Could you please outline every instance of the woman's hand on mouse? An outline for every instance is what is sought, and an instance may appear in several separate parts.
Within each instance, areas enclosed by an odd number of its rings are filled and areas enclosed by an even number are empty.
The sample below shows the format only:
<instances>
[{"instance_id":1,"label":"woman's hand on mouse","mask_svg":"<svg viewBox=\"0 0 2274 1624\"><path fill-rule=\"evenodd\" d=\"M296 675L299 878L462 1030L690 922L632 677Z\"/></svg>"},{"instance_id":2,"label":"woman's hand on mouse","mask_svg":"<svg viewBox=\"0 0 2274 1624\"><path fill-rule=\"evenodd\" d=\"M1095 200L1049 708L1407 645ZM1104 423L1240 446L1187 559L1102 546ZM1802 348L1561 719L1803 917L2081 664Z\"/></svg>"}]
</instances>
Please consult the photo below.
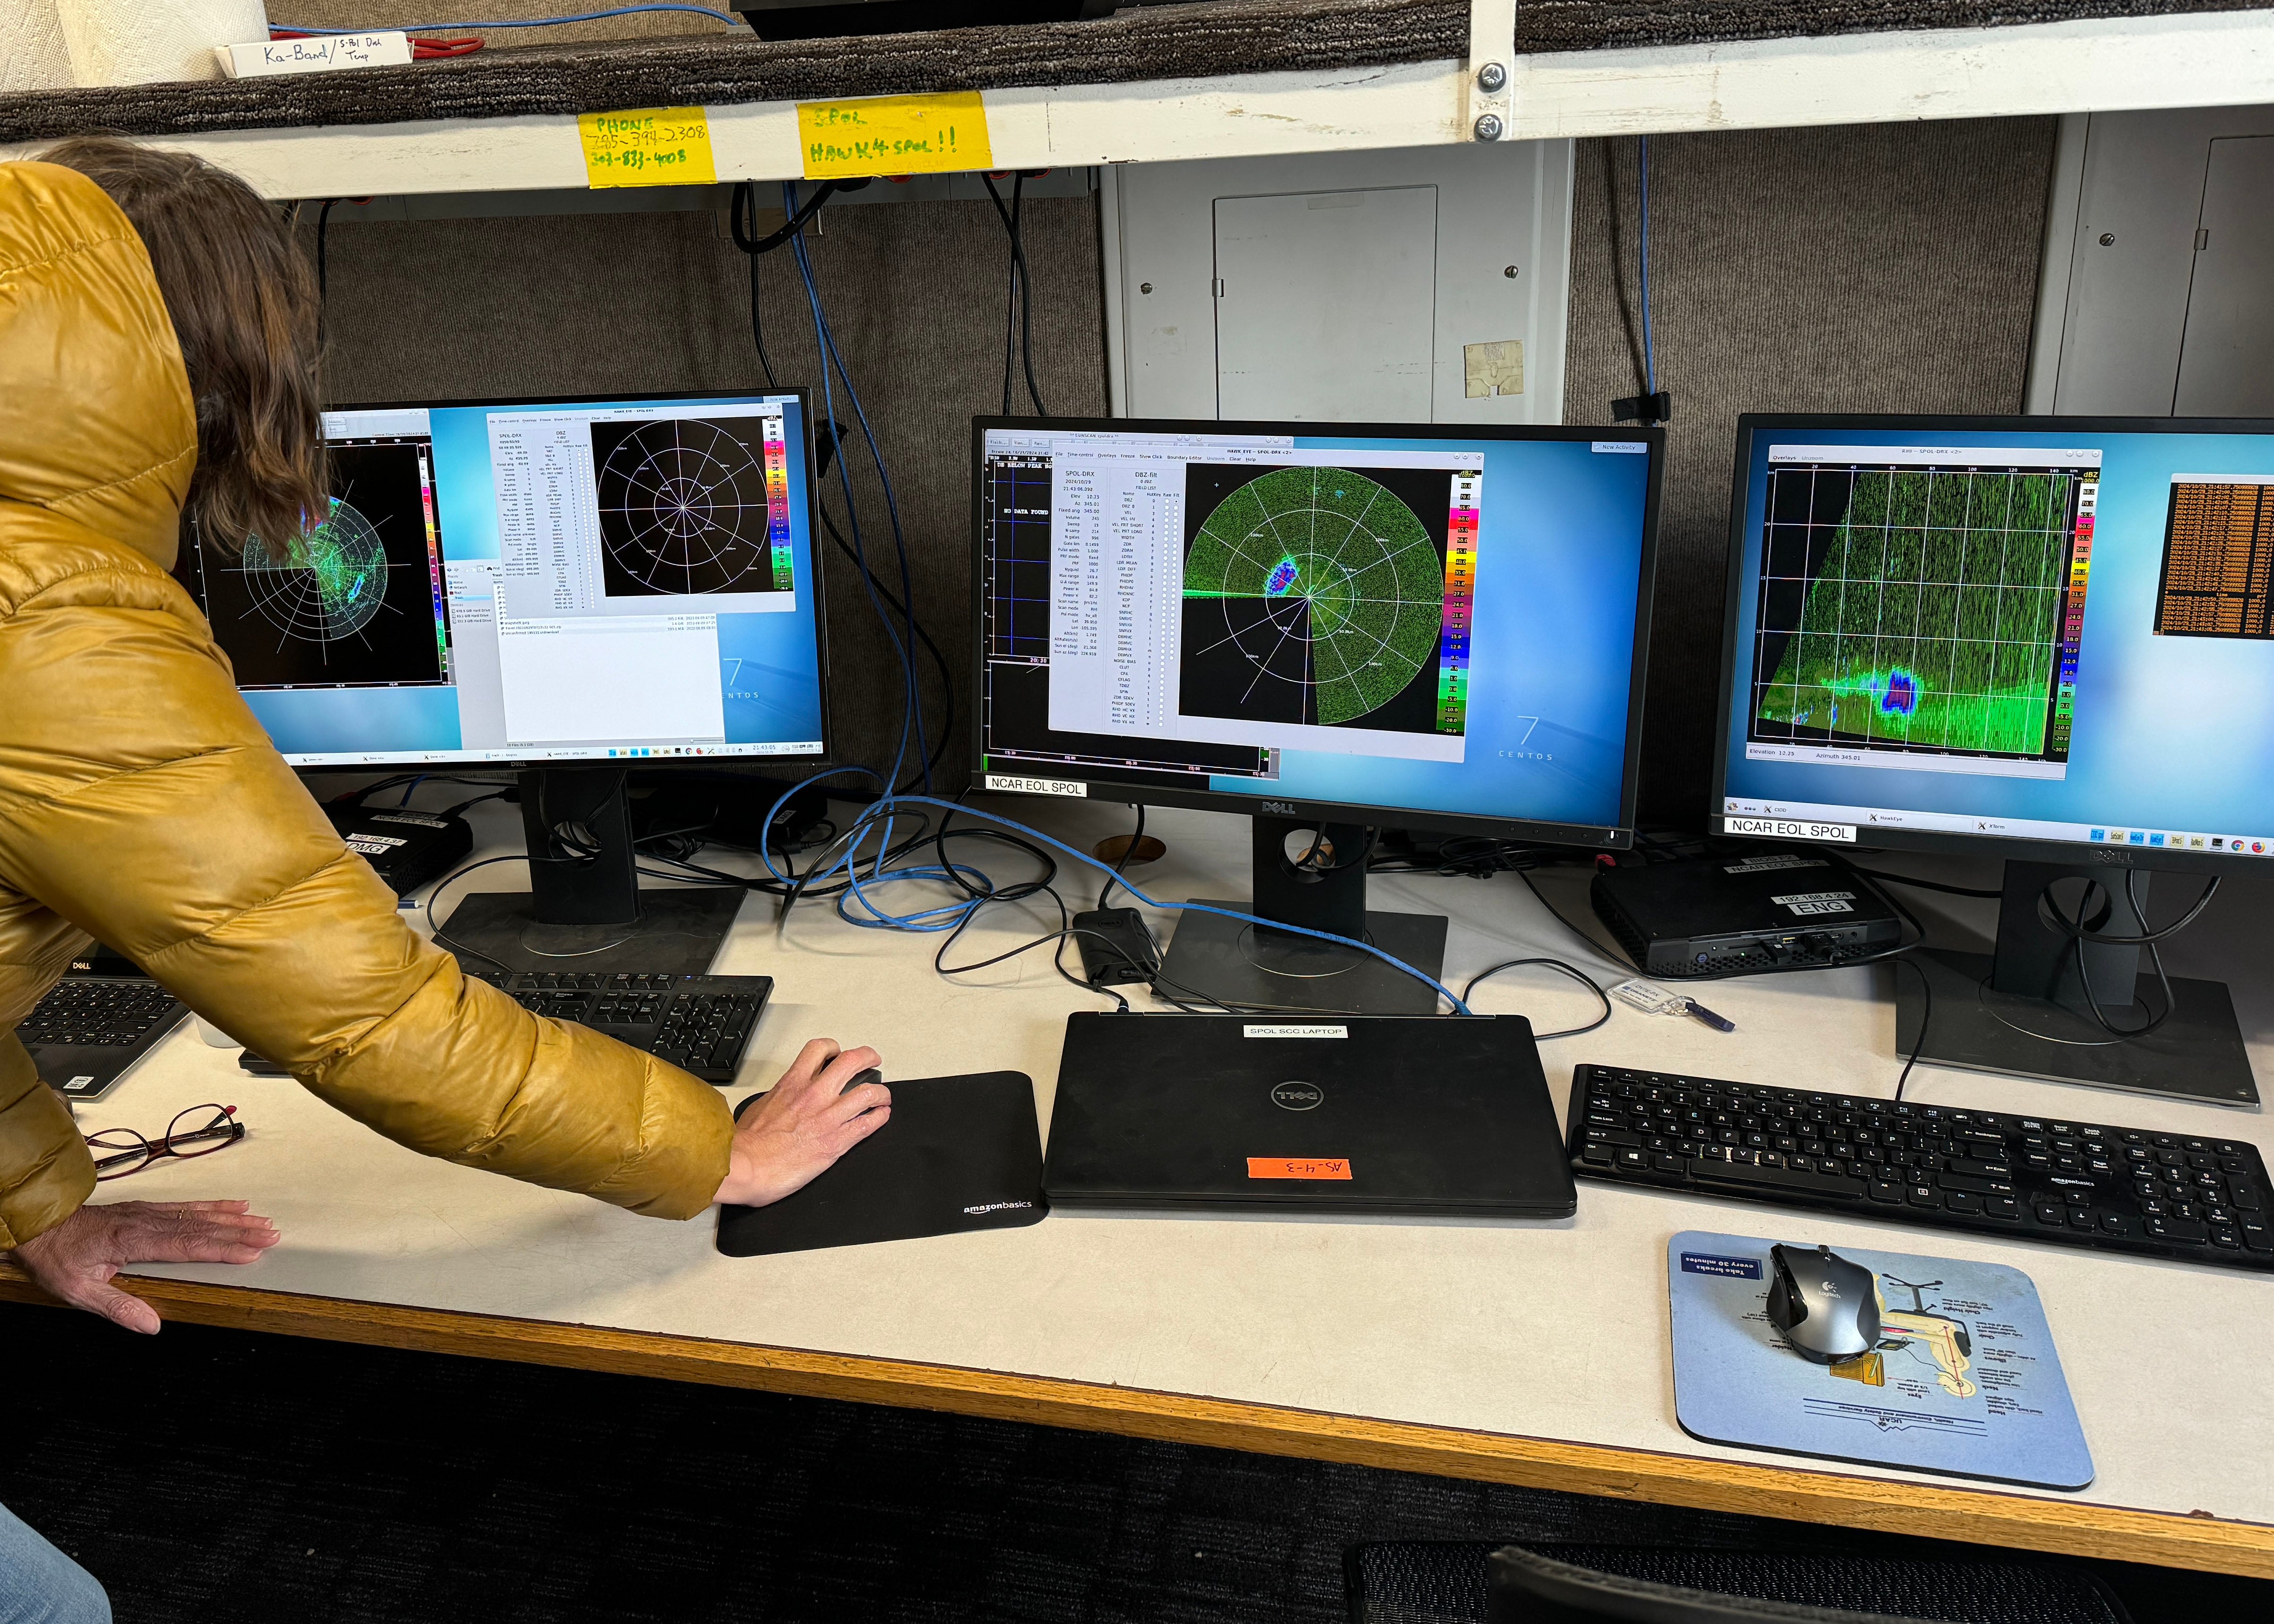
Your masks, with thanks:
<instances>
[{"instance_id":1,"label":"woman's hand on mouse","mask_svg":"<svg viewBox=\"0 0 2274 1624\"><path fill-rule=\"evenodd\" d=\"M880 1056L867 1046L842 1050L833 1040L817 1039L808 1042L794 1063L737 1124L731 1146L729 1171L715 1199L721 1202L757 1207L776 1201L804 1186L889 1119L891 1095L883 1084L871 1082L848 1087L862 1073L879 1066Z\"/></svg>"}]
</instances>

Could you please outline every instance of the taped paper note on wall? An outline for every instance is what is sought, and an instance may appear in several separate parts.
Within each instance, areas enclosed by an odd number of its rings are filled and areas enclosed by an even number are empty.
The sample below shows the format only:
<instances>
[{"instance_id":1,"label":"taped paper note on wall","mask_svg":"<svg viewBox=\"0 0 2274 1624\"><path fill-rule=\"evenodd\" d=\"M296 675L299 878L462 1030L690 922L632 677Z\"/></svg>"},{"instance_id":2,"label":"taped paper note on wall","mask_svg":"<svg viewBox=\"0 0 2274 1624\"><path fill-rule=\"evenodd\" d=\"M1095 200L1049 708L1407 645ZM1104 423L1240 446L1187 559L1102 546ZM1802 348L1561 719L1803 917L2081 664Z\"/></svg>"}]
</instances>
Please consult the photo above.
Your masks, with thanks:
<instances>
[{"instance_id":1,"label":"taped paper note on wall","mask_svg":"<svg viewBox=\"0 0 2274 1624\"><path fill-rule=\"evenodd\" d=\"M713 184L717 178L705 111L701 106L580 114L578 123L589 184L591 188Z\"/></svg>"},{"instance_id":2,"label":"taped paper note on wall","mask_svg":"<svg viewBox=\"0 0 2274 1624\"><path fill-rule=\"evenodd\" d=\"M845 179L920 173L983 170L993 167L986 116L981 94L975 91L798 103L797 110L804 177L810 179Z\"/></svg>"}]
</instances>

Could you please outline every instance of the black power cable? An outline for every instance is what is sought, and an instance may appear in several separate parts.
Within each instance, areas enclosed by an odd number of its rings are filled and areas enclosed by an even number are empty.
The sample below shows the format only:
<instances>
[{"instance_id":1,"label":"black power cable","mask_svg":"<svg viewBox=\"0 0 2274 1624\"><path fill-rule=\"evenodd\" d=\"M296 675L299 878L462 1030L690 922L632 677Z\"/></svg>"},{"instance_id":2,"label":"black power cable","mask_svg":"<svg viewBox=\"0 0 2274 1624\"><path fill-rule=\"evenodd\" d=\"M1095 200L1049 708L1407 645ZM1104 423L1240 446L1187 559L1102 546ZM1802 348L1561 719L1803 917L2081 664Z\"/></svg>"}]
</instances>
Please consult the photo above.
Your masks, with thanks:
<instances>
[{"instance_id":1,"label":"black power cable","mask_svg":"<svg viewBox=\"0 0 2274 1624\"><path fill-rule=\"evenodd\" d=\"M1579 969L1564 961L1543 956L1507 960L1479 972L1462 988L1461 1001L1466 1004L1478 984L1506 970L1532 966L1548 967L1585 986L1601 1005L1601 1012L1593 1021L1583 1026L1534 1034L1537 1041L1583 1034L1599 1029L1611 1019L1615 1008L1602 987Z\"/></svg>"},{"instance_id":2,"label":"black power cable","mask_svg":"<svg viewBox=\"0 0 2274 1624\"><path fill-rule=\"evenodd\" d=\"M925 769L936 770L953 744L958 713L953 668L941 649L906 603L881 580L864 569L870 587L907 625L931 658L938 673L943 701L943 719L938 741L927 752ZM831 423L825 434L817 432L816 507L827 532L841 553L857 569L863 569L861 557L838 527L827 507L826 473L847 431L843 424ZM907 793L916 780L896 788L895 793Z\"/></svg>"},{"instance_id":3,"label":"black power cable","mask_svg":"<svg viewBox=\"0 0 2274 1624\"><path fill-rule=\"evenodd\" d=\"M1119 881L1124 869L1132 860L1145 832L1147 808L1141 803L1136 808L1134 831L1129 837L1121 856L1115 863L1100 891L1095 906L1101 912L1106 908L1109 898Z\"/></svg>"},{"instance_id":4,"label":"black power cable","mask_svg":"<svg viewBox=\"0 0 2274 1624\"><path fill-rule=\"evenodd\" d=\"M1022 199L1025 171L1013 174L1011 203L1006 207L990 175L980 177L1008 235L1010 245L1009 300L1006 313L1005 359L1001 415L1011 415L1014 356L1022 361L1027 393L1037 417L1048 417L1051 415L1041 396L1033 366L1031 276L1023 245Z\"/></svg>"}]
</instances>

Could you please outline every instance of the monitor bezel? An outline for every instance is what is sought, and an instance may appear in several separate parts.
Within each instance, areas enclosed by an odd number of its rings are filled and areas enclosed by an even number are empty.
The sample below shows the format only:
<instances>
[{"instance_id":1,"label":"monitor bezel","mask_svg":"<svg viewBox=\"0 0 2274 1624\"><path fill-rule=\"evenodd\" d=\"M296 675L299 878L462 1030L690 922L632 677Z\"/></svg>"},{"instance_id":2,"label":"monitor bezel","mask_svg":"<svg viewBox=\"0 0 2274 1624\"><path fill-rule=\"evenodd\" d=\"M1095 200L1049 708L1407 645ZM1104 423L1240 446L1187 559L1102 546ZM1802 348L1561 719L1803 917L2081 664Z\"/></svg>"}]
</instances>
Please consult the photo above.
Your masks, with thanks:
<instances>
[{"instance_id":1,"label":"monitor bezel","mask_svg":"<svg viewBox=\"0 0 2274 1624\"><path fill-rule=\"evenodd\" d=\"M970 638L973 706L969 787L986 789L983 483L986 434L993 430L1280 435L1553 441L1622 440L1646 442L1648 461L1620 804L1617 826L1482 816L1412 808L1256 796L1132 784L1086 776L1085 770L1052 767L1032 774L1083 785L1083 798L1126 805L1156 806L1412 830L1600 849L1630 849L1634 842L1649 634L1653 604L1666 441L1663 428L1633 425L1405 424L1107 417L1018 417L996 416L974 418L971 470L972 553Z\"/></svg>"},{"instance_id":2,"label":"monitor bezel","mask_svg":"<svg viewBox=\"0 0 2274 1624\"><path fill-rule=\"evenodd\" d=\"M2181 848L2103 846L2007 835L1933 830L1898 830L1858 823L1856 842L1729 831L1725 808L1732 740L1733 699L1739 651L1736 645L1754 440L1758 432L1801 430L1901 430L2048 433L2240 433L2274 437L2274 419L1988 415L1744 413L1738 417L1726 567L1722 649L1708 830L1729 838L1858 853L1878 849L2004 858L2080 868L2114 867L2148 870L2222 873L2263 864L2274 873L2274 859Z\"/></svg>"},{"instance_id":3,"label":"monitor bezel","mask_svg":"<svg viewBox=\"0 0 2274 1624\"><path fill-rule=\"evenodd\" d=\"M489 771L629 768L637 771L692 770L727 774L761 772L777 764L805 765L833 760L834 738L831 703L825 560L820 545L819 481L815 476L815 425L810 390L803 385L757 388L576 393L565 395L365 402L327 402L320 409L325 414L376 410L482 409L519 406L595 405L664 402L749 401L772 396L794 396L799 402L808 493L808 550L809 555L822 744L819 754L678 757L543 756L498 758L388 756L371 762L296 764L286 758L295 773L313 776L412 771L477 770Z\"/></svg>"}]
</instances>

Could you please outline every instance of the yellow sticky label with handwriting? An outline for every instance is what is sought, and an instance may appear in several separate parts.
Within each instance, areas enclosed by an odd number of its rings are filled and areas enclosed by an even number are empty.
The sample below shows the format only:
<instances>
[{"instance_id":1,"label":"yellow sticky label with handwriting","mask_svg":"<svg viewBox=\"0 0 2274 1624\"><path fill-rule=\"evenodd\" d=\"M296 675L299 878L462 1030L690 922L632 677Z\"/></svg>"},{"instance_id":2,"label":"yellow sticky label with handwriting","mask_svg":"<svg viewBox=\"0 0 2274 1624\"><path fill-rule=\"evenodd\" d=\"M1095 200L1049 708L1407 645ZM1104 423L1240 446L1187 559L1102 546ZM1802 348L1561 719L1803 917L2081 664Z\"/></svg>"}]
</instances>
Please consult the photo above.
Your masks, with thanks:
<instances>
[{"instance_id":1,"label":"yellow sticky label with handwriting","mask_svg":"<svg viewBox=\"0 0 2274 1624\"><path fill-rule=\"evenodd\" d=\"M981 93L971 91L797 103L803 177L809 179L844 179L931 172L983 170L993 166L986 117Z\"/></svg>"},{"instance_id":2,"label":"yellow sticky label with handwriting","mask_svg":"<svg viewBox=\"0 0 2274 1624\"><path fill-rule=\"evenodd\" d=\"M705 110L700 107L674 108L579 114L578 124L589 184L591 188L713 184L717 179Z\"/></svg>"}]
</instances>

